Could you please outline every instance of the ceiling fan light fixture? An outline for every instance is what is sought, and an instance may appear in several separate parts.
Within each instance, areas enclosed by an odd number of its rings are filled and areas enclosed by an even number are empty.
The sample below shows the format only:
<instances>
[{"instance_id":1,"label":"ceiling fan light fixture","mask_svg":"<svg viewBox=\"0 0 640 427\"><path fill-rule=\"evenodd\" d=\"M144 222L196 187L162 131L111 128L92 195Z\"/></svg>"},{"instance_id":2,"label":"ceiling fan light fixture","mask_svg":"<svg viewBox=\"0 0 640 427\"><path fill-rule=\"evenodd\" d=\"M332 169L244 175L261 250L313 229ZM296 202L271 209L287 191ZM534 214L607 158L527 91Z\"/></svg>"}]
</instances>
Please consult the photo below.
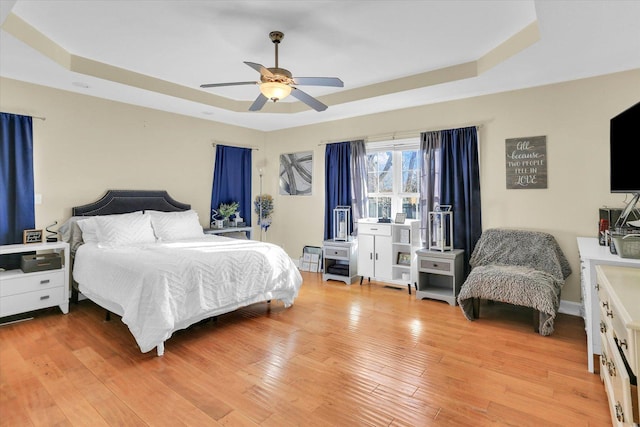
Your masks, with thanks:
<instances>
[{"instance_id":1,"label":"ceiling fan light fixture","mask_svg":"<svg viewBox=\"0 0 640 427\"><path fill-rule=\"evenodd\" d=\"M263 95L269 99L275 102L283 99L287 97L292 91L292 87L286 84L281 83L277 82L264 82L260 84L260 90Z\"/></svg>"}]
</instances>

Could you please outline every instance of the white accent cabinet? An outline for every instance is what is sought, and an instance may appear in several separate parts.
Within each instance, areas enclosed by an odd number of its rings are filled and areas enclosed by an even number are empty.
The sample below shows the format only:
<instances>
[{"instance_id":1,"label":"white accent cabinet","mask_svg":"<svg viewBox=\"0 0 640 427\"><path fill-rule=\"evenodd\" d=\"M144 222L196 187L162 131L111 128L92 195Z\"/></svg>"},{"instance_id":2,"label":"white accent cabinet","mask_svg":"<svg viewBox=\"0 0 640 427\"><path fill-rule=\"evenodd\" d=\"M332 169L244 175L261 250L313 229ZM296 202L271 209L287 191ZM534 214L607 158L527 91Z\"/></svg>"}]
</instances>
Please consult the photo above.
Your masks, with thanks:
<instances>
[{"instance_id":1,"label":"white accent cabinet","mask_svg":"<svg viewBox=\"0 0 640 427\"><path fill-rule=\"evenodd\" d=\"M408 220L403 224L374 222L370 220L360 220L358 224L358 253L357 262L358 274L361 278L361 284L364 277L383 282L391 286L403 288L407 286L410 294L411 286L415 286L417 282L416 256L415 251L421 247L421 239L419 230L420 220Z\"/></svg>"},{"instance_id":2,"label":"white accent cabinet","mask_svg":"<svg viewBox=\"0 0 640 427\"><path fill-rule=\"evenodd\" d=\"M63 264L61 268L49 270L26 273L19 269L14 270L0 271L0 317L4 317L58 305L63 313L67 314L69 310L69 245L65 242L40 243L0 245L0 255L48 251L63 252Z\"/></svg>"}]
</instances>

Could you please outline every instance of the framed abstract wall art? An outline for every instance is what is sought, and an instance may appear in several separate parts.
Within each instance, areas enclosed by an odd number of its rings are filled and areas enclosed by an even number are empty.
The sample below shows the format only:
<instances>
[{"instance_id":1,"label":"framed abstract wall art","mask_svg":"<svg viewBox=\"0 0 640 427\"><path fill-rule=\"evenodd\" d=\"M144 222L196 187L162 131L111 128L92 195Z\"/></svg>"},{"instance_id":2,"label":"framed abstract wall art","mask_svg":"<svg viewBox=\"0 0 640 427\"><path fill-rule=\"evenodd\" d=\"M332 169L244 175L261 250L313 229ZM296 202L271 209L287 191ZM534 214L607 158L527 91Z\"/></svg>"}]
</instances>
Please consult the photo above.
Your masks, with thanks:
<instances>
[{"instance_id":1,"label":"framed abstract wall art","mask_svg":"<svg viewBox=\"0 0 640 427\"><path fill-rule=\"evenodd\" d=\"M279 181L279 195L289 195L308 196L312 194L313 156L313 151L311 151L297 153L283 154L280 155Z\"/></svg>"}]
</instances>

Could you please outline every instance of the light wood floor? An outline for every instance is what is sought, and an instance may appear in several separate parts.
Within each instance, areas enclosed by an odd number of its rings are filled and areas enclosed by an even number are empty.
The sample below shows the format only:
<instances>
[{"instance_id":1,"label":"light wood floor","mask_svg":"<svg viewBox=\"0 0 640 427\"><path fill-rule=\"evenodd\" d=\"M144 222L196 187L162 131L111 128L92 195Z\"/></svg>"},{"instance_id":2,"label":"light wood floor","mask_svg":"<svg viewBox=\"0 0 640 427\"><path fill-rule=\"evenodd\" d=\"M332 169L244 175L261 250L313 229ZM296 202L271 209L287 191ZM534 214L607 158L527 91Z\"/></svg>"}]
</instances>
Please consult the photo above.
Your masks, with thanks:
<instances>
[{"instance_id":1,"label":"light wood floor","mask_svg":"<svg viewBox=\"0 0 640 427\"><path fill-rule=\"evenodd\" d=\"M586 341L582 318L561 315L556 319L556 334L545 338L533 332L530 311L505 305L482 306L480 321L468 322L458 308L439 301L417 301L404 290L392 289L377 283L347 286L340 282L322 282L320 274L303 273L305 280L299 297L291 308L285 309L280 302L257 304L177 333L167 343L164 357L140 353L130 333L117 316L105 323L104 312L88 300L72 306L68 316L56 309L41 311L34 320L0 327L0 426L194 425L259 426L419 426L442 425L478 426L493 425L526 426L611 426L604 388L598 376L587 372Z\"/></svg>"}]
</instances>

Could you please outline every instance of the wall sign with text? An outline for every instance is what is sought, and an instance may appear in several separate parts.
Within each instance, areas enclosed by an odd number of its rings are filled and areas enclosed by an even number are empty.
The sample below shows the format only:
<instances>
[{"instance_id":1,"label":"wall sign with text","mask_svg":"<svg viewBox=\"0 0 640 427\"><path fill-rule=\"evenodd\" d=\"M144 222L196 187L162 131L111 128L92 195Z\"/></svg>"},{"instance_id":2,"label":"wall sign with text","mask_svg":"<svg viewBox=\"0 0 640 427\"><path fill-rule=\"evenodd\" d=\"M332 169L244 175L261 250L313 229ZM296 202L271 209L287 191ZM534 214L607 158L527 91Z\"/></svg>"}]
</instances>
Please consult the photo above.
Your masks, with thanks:
<instances>
[{"instance_id":1,"label":"wall sign with text","mask_svg":"<svg viewBox=\"0 0 640 427\"><path fill-rule=\"evenodd\" d=\"M547 167L546 136L536 136L530 137L506 139L506 189L534 189L547 188Z\"/></svg>"}]
</instances>

